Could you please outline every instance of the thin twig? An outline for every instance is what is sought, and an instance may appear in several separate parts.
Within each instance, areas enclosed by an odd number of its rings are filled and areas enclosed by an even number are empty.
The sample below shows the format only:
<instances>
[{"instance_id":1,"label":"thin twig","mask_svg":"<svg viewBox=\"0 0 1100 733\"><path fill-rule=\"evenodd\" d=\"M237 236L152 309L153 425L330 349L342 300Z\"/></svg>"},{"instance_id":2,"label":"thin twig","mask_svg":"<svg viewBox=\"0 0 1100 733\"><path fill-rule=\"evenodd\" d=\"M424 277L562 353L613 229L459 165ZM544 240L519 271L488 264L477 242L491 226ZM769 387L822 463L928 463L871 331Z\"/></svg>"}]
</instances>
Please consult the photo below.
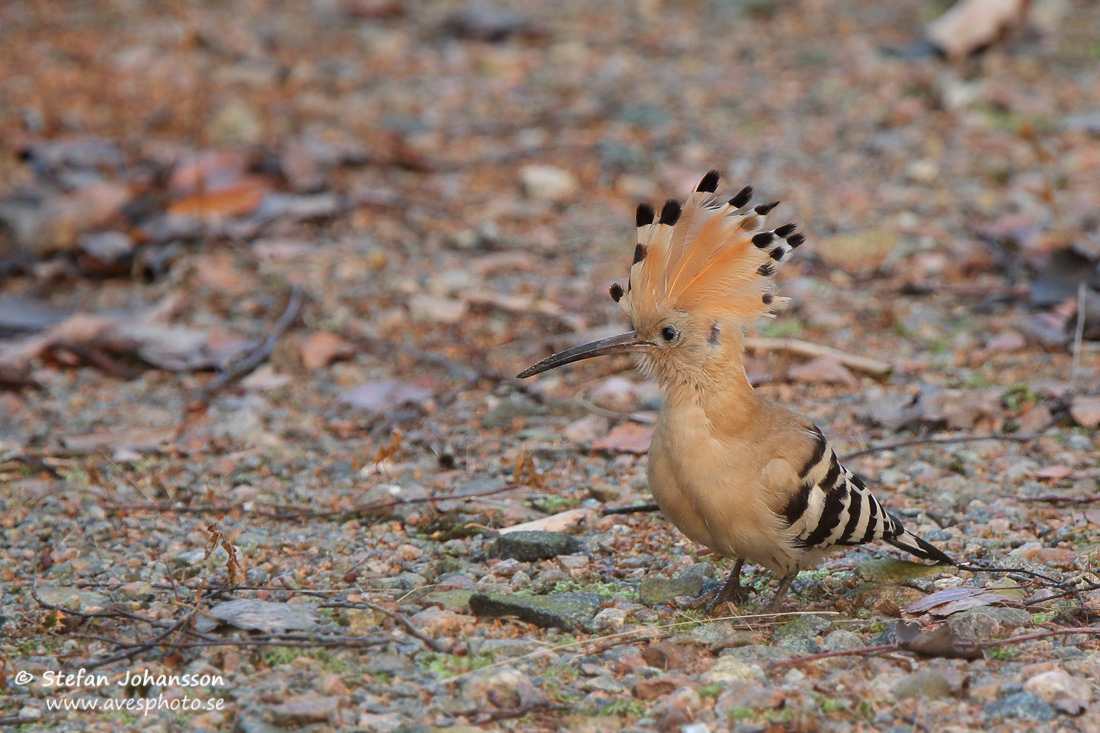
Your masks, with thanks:
<instances>
[{"instance_id":1,"label":"thin twig","mask_svg":"<svg viewBox=\"0 0 1100 733\"><path fill-rule=\"evenodd\" d=\"M1081 281L1078 288L1078 298L1077 317L1072 355L1070 381L1070 393L1074 395L1077 391L1077 383L1080 372L1080 366L1083 338L1086 319L1087 289L1087 281Z\"/></svg>"},{"instance_id":2,"label":"thin twig","mask_svg":"<svg viewBox=\"0 0 1100 733\"><path fill-rule=\"evenodd\" d=\"M1100 627L1078 627L1074 628L1059 628L1002 639L979 642L957 641L956 646L961 649L974 648L982 649L1005 646L1055 636L1083 634L1100 636ZM772 669L796 665L808 662L837 657L875 655L891 651L907 651L897 644L888 644L812 654L779 661L772 665Z\"/></svg>"},{"instance_id":3,"label":"thin twig","mask_svg":"<svg viewBox=\"0 0 1100 733\"><path fill-rule=\"evenodd\" d=\"M281 338L297 318L302 308L303 302L302 290L300 286L294 285L286 309L273 326L271 331L262 343L253 351L218 374L206 387L203 401L208 402L214 393L234 381L250 373L270 357Z\"/></svg>"},{"instance_id":4,"label":"thin twig","mask_svg":"<svg viewBox=\"0 0 1100 733\"><path fill-rule=\"evenodd\" d=\"M1042 495L1042 496L1026 498L1023 500L1034 502L1040 502L1056 504L1088 504L1100 502L1100 496L1079 497L1075 497L1052 495Z\"/></svg>"},{"instance_id":5,"label":"thin twig","mask_svg":"<svg viewBox=\"0 0 1100 733\"><path fill-rule=\"evenodd\" d=\"M642 411L626 412L622 412L603 408L587 400L580 398L574 398L574 402L586 410L598 415L615 419L628 419L635 422L646 424L654 424L657 419L654 415Z\"/></svg>"},{"instance_id":6,"label":"thin twig","mask_svg":"<svg viewBox=\"0 0 1100 733\"><path fill-rule=\"evenodd\" d=\"M827 357L835 360L847 367L867 374L876 379L885 379L893 372L893 365L880 360L849 354L834 348L798 339L790 338L749 337L745 339L744 344L747 349L758 351L782 351L810 357Z\"/></svg>"},{"instance_id":7,"label":"thin twig","mask_svg":"<svg viewBox=\"0 0 1100 733\"><path fill-rule=\"evenodd\" d=\"M619 507L611 507L605 508L601 511L601 515L605 516L614 515L621 515L638 513L653 512L659 511L660 507L655 503L645 503Z\"/></svg>"},{"instance_id":8,"label":"thin twig","mask_svg":"<svg viewBox=\"0 0 1100 733\"><path fill-rule=\"evenodd\" d=\"M261 510L229 505L183 505L148 503L144 504L117 504L109 509L113 511L149 511L195 513L228 513L239 512L246 515L266 517L279 520L317 518L360 519L375 515L385 510L410 504L431 503L446 501L456 501L491 496L520 488L519 484L510 484L503 487L486 491L467 494L423 497L372 504L347 510L317 510L298 507L284 507L276 511Z\"/></svg>"}]
</instances>

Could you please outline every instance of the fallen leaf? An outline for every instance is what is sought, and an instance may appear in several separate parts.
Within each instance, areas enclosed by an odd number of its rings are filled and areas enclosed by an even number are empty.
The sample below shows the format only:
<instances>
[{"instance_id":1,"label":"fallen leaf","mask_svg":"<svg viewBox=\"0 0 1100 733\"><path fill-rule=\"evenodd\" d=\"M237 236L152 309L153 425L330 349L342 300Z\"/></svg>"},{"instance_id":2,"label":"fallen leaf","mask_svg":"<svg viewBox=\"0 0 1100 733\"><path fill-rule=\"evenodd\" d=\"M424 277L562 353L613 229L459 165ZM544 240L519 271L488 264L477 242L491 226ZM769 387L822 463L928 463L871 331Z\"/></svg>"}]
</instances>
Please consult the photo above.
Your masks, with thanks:
<instances>
[{"instance_id":1,"label":"fallen leaf","mask_svg":"<svg viewBox=\"0 0 1100 733\"><path fill-rule=\"evenodd\" d=\"M960 0L942 15L927 25L926 38L949 57L959 59L992 44L1006 31L1023 20L1025 0Z\"/></svg>"},{"instance_id":2,"label":"fallen leaf","mask_svg":"<svg viewBox=\"0 0 1100 733\"><path fill-rule=\"evenodd\" d=\"M208 614L236 628L269 632L297 630L301 631L313 629L317 622L315 615L309 606L302 604L291 604L248 599L239 599L218 604L209 609Z\"/></svg>"},{"instance_id":3,"label":"fallen leaf","mask_svg":"<svg viewBox=\"0 0 1100 733\"><path fill-rule=\"evenodd\" d=\"M985 588L967 587L957 587L938 591L916 601L905 608L904 613L913 615L927 612L935 616L944 617L973 608L995 605L1020 605L1018 599Z\"/></svg>"},{"instance_id":4,"label":"fallen leaf","mask_svg":"<svg viewBox=\"0 0 1100 733\"><path fill-rule=\"evenodd\" d=\"M521 531L553 531L560 532L583 522L592 512L586 509L574 509L517 525L500 529L499 533L504 534Z\"/></svg>"},{"instance_id":5,"label":"fallen leaf","mask_svg":"<svg viewBox=\"0 0 1100 733\"><path fill-rule=\"evenodd\" d=\"M207 150L186 157L177 164L172 173L169 183L169 189L175 197L180 198L193 195L198 192L212 192L226 189L238 185L245 176L248 162L244 154L237 150Z\"/></svg>"},{"instance_id":6,"label":"fallen leaf","mask_svg":"<svg viewBox=\"0 0 1100 733\"><path fill-rule=\"evenodd\" d=\"M855 274L869 274L879 267L894 248L897 242L897 236L894 232L886 230L870 230L847 234L837 235L821 240L817 245L817 252L826 263Z\"/></svg>"},{"instance_id":7,"label":"fallen leaf","mask_svg":"<svg viewBox=\"0 0 1100 733\"><path fill-rule=\"evenodd\" d=\"M464 317L467 311L467 303L460 300L424 294L415 294L408 299L408 307L414 320L453 324L460 322Z\"/></svg>"},{"instance_id":8,"label":"fallen leaf","mask_svg":"<svg viewBox=\"0 0 1100 733\"><path fill-rule=\"evenodd\" d=\"M1070 414L1078 425L1088 428L1096 428L1100 427L1100 396L1079 396L1074 398L1070 407Z\"/></svg>"},{"instance_id":9,"label":"fallen leaf","mask_svg":"<svg viewBox=\"0 0 1100 733\"><path fill-rule=\"evenodd\" d=\"M580 444L587 444L598 440L600 436L606 434L610 426L610 419L594 414L590 414L571 423L564 428L563 435L572 442Z\"/></svg>"},{"instance_id":10,"label":"fallen leaf","mask_svg":"<svg viewBox=\"0 0 1100 733\"><path fill-rule=\"evenodd\" d=\"M1073 474L1073 468L1062 465L1050 465L1034 470L1032 473L1035 477L1043 479L1060 479L1065 478Z\"/></svg>"},{"instance_id":11,"label":"fallen leaf","mask_svg":"<svg viewBox=\"0 0 1100 733\"><path fill-rule=\"evenodd\" d=\"M351 356L354 352L353 345L336 334L326 331L318 331L311 334L304 339L300 346L300 352L303 364L307 369L312 371L327 366L337 360Z\"/></svg>"},{"instance_id":12,"label":"fallen leaf","mask_svg":"<svg viewBox=\"0 0 1100 733\"><path fill-rule=\"evenodd\" d=\"M854 387L859 385L859 381L845 366L835 359L824 356L815 358L808 362L792 366L788 371L788 377L795 381L807 383L843 384Z\"/></svg>"},{"instance_id":13,"label":"fallen leaf","mask_svg":"<svg viewBox=\"0 0 1100 733\"><path fill-rule=\"evenodd\" d=\"M592 449L602 451L643 454L648 451L653 432L652 428L630 422L626 422L618 424L605 436L592 444Z\"/></svg>"},{"instance_id":14,"label":"fallen leaf","mask_svg":"<svg viewBox=\"0 0 1100 733\"><path fill-rule=\"evenodd\" d=\"M168 213L177 216L195 216L203 219L216 220L244 216L251 213L257 209L270 189L270 185L265 180L253 177L244 180L234 186L214 191L197 193L174 203L168 207Z\"/></svg>"},{"instance_id":15,"label":"fallen leaf","mask_svg":"<svg viewBox=\"0 0 1100 733\"><path fill-rule=\"evenodd\" d=\"M128 448L138 452L154 450L174 440L177 432L177 428L138 428L118 431L67 436L60 440L68 450L86 453L96 452L103 448Z\"/></svg>"},{"instance_id":16,"label":"fallen leaf","mask_svg":"<svg viewBox=\"0 0 1100 733\"><path fill-rule=\"evenodd\" d=\"M379 413L406 404L417 404L432 397L433 389L419 384L393 379L388 379L368 383L342 394L339 399L343 403L364 411Z\"/></svg>"},{"instance_id":17,"label":"fallen leaf","mask_svg":"<svg viewBox=\"0 0 1100 733\"><path fill-rule=\"evenodd\" d=\"M896 634L898 649L912 652L920 656L962 659L979 659L984 656L982 650L960 639L948 624L942 624L925 633L918 623L902 621L898 623Z\"/></svg>"},{"instance_id":18,"label":"fallen leaf","mask_svg":"<svg viewBox=\"0 0 1100 733\"><path fill-rule=\"evenodd\" d=\"M279 373L269 364L264 364L240 381L240 385L247 390L256 391L271 391L287 385L291 380L290 375Z\"/></svg>"}]
</instances>

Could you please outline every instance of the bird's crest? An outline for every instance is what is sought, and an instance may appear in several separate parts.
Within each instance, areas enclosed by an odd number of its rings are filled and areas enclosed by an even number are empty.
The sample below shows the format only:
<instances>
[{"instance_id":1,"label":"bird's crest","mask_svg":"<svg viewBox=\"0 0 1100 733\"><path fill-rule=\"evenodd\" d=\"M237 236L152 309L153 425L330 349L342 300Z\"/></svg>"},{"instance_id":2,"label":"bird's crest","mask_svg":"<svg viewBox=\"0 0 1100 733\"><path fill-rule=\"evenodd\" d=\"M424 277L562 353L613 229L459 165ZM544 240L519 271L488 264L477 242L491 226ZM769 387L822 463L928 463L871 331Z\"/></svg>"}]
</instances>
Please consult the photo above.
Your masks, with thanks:
<instances>
[{"instance_id":1,"label":"bird's crest","mask_svg":"<svg viewBox=\"0 0 1100 733\"><path fill-rule=\"evenodd\" d=\"M712 319L736 319L743 322L768 314L788 299L775 297L774 275L778 264L805 240L801 233L796 233L794 224L765 229L765 217L779 202L751 207L752 187L746 186L725 202L716 193L720 173L714 170L707 173L682 205L674 199L667 200L659 214L648 204L639 204L637 211L638 240L626 290L618 284L611 286L611 295L637 324L640 317L668 309L702 315Z\"/></svg>"}]
</instances>

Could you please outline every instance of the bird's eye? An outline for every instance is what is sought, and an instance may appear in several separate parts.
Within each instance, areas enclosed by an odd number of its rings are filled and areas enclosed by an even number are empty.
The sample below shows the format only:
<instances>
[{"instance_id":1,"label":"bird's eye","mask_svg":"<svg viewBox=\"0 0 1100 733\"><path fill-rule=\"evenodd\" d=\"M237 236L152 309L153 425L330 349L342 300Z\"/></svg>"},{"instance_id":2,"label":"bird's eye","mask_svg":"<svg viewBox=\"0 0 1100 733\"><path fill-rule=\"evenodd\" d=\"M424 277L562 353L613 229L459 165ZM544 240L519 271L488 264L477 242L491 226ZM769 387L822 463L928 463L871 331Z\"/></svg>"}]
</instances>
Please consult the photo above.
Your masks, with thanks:
<instances>
[{"instance_id":1,"label":"bird's eye","mask_svg":"<svg viewBox=\"0 0 1100 733\"><path fill-rule=\"evenodd\" d=\"M660 335L666 342L670 342L674 340L678 334L676 329L671 326L666 326L661 329Z\"/></svg>"}]
</instances>

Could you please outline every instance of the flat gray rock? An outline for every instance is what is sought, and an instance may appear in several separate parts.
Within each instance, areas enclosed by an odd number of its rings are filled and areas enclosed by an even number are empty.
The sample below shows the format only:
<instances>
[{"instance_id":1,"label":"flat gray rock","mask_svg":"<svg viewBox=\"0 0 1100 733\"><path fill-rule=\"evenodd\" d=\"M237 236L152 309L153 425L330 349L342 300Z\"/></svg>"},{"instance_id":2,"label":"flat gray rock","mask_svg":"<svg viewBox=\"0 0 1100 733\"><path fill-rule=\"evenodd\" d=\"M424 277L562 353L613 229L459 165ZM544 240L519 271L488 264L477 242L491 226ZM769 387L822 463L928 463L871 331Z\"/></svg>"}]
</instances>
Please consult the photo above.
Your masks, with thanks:
<instances>
[{"instance_id":1,"label":"flat gray rock","mask_svg":"<svg viewBox=\"0 0 1100 733\"><path fill-rule=\"evenodd\" d=\"M489 548L489 556L496 558L514 559L524 562L529 562L582 552L584 547L577 538L561 532L541 531L518 531L500 535Z\"/></svg>"},{"instance_id":2,"label":"flat gray rock","mask_svg":"<svg viewBox=\"0 0 1100 733\"><path fill-rule=\"evenodd\" d=\"M592 593L564 593L545 596L532 596L497 593L475 593L469 600L470 609L478 616L496 617L513 616L542 627L554 627L576 631L593 618L601 605L599 597Z\"/></svg>"}]
</instances>

